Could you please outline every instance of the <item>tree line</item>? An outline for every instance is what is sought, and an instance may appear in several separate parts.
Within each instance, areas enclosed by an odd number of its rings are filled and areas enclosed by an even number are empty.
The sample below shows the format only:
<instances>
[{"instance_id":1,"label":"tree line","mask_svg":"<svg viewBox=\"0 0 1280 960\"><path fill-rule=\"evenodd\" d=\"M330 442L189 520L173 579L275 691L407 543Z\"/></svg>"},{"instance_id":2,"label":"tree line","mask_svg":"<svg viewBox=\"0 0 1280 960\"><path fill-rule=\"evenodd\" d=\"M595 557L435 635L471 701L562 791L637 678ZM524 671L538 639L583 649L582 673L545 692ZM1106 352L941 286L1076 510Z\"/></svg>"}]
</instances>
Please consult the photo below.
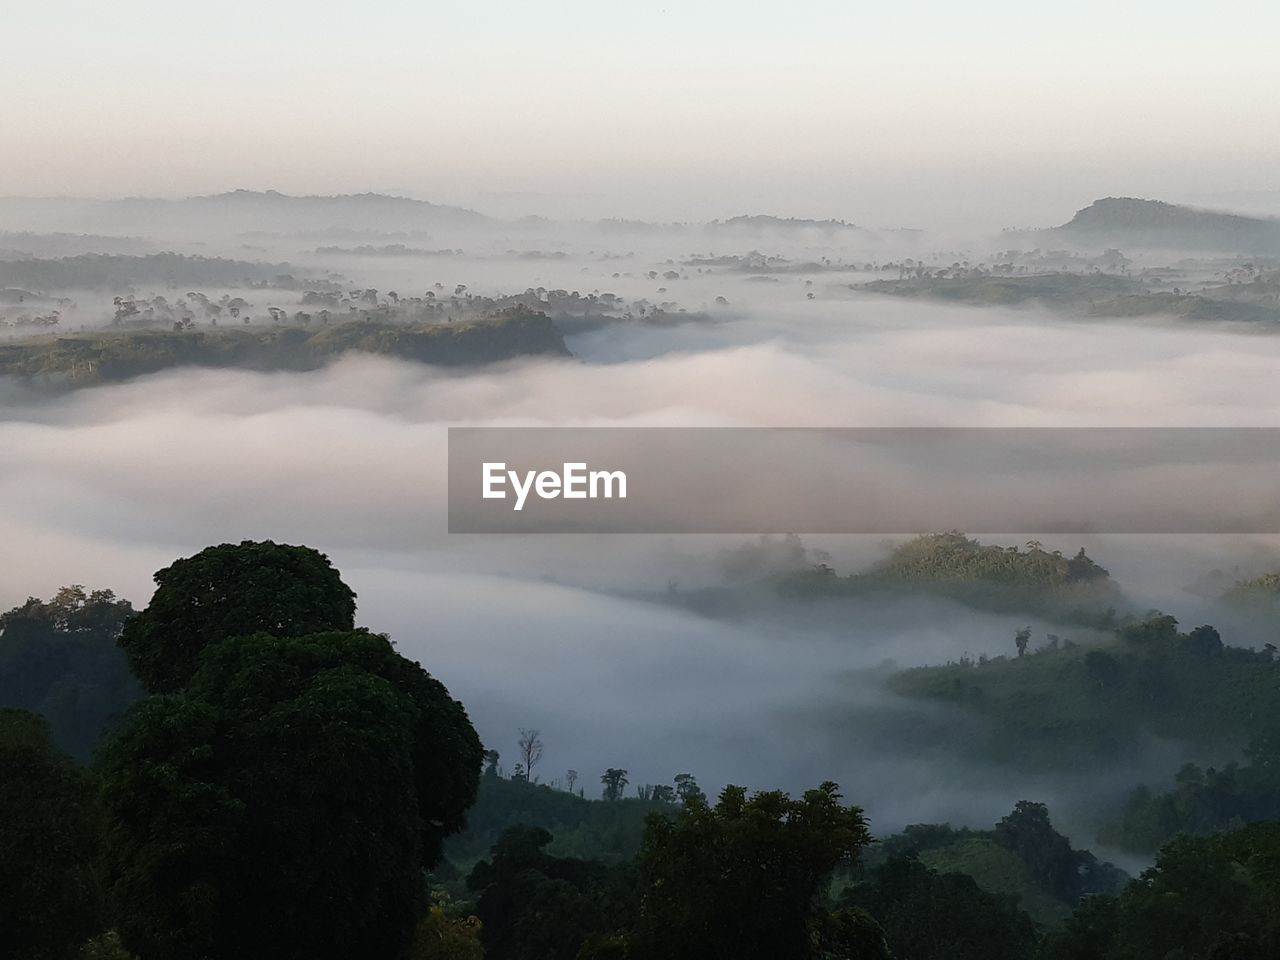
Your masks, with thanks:
<instances>
[{"instance_id":1,"label":"tree line","mask_svg":"<svg viewBox=\"0 0 1280 960\"><path fill-rule=\"evenodd\" d=\"M1280 955L1280 825L1266 821L1200 837L1179 836L1163 847L1152 868L1130 883L1052 830L1045 807L1022 802L983 839L1016 859L1036 884L1072 905L1060 929L1040 928L1013 897L988 891L968 875L929 867L925 855L941 830L911 832L878 850L863 812L829 782L796 796L729 785L710 801L688 776L683 794L623 799L628 773L619 766L601 776L605 803L539 787L529 777L541 760L540 731L520 731L521 779L499 778L461 703L419 664L399 655L389 637L355 626L356 597L324 555L304 547L248 542L211 547L158 571L154 597L140 613L108 594L72 589L6 617L0 646L24 650L26 669L38 669L32 637L66 634L117 648L138 685L139 699L121 712L86 766L57 746L50 723L29 710L3 709L0 722L0 957L39 960L427 960L431 958L823 960L1157 960L1255 960ZM638 848L614 861L551 854L552 834L540 826L510 825L462 878L449 882L445 843L465 828L483 781L612 810L647 804Z\"/></svg>"}]
</instances>

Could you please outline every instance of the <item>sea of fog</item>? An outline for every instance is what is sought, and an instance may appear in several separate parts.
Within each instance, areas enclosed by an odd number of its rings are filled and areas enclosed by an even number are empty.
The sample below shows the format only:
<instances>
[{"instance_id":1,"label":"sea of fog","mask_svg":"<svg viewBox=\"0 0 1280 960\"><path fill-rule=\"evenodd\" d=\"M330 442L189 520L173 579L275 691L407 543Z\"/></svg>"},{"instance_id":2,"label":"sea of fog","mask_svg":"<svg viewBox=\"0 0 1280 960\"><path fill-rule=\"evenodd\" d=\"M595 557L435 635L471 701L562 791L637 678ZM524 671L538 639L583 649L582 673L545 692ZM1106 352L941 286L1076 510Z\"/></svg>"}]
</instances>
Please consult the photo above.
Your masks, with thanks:
<instances>
[{"instance_id":1,"label":"sea of fog","mask_svg":"<svg viewBox=\"0 0 1280 960\"><path fill-rule=\"evenodd\" d=\"M628 536L461 537L445 532L445 438L448 425L1099 426L1280 426L1280 397L1273 388L1280 338L1189 326L1071 320L1045 311L981 309L869 297L849 290L857 272L783 275L762 282L732 271L700 273L678 262L707 245L667 240L667 249L612 251L579 241L564 259L528 261L503 253L504 238L473 257L348 259L340 267L352 283L416 294L438 281L492 295L542 285L677 303L697 316L673 325L612 324L568 339L574 357L453 372L358 355L311 373L179 370L55 397L0 383L0 608L76 583L113 589L141 606L151 593L151 572L208 544L249 538L304 543L326 552L358 594L360 623L388 633L463 699L486 744L512 759L518 727L538 727L547 748L537 774L546 781L573 767L589 786L606 766L627 767L634 785L692 772L711 790L727 782L797 790L831 778L867 809L878 831L929 819L988 825L1020 798L1071 799L1073 783L963 768L880 749L858 724L859 713L938 709L894 701L870 678L885 660L906 666L1006 651L1022 618L977 613L937 601L865 603L806 613L783 605L714 620L660 599L675 581L682 591L720 583L719 552L743 538ZM1089 537L1060 538L1062 550L1089 549L1136 599L1192 620L1203 604L1183 587L1215 565L1260 564L1277 554L1268 538ZM869 564L886 549L877 538L816 537L842 573ZM1177 757L1156 748L1149 767L1163 777ZM1116 771L1117 794L1145 771ZM301 245L285 254L315 266ZM676 268L678 281L647 277Z\"/></svg>"}]
</instances>

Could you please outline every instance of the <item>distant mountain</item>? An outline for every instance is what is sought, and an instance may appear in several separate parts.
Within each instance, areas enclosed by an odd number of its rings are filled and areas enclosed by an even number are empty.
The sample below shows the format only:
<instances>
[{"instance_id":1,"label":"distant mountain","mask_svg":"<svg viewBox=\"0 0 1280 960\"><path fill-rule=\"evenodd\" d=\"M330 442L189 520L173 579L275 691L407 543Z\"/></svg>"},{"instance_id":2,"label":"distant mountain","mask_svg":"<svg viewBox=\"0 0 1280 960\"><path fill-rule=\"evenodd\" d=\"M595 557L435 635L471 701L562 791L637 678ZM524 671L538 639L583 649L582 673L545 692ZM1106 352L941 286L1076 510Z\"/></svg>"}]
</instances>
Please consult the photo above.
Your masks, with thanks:
<instances>
[{"instance_id":1,"label":"distant mountain","mask_svg":"<svg viewBox=\"0 0 1280 960\"><path fill-rule=\"evenodd\" d=\"M75 256L92 253L107 254L139 255L155 252L155 245L143 239L134 237L108 236L62 232L48 233L0 231L0 260L10 260Z\"/></svg>"},{"instance_id":2,"label":"distant mountain","mask_svg":"<svg viewBox=\"0 0 1280 960\"><path fill-rule=\"evenodd\" d=\"M383 233L399 231L421 231L478 226L489 221L484 215L468 209L386 194L290 195L274 191L237 190L225 193L176 199L137 197L113 200L30 199L0 198L0 212L25 230L95 230L113 233L128 232L147 237L179 237L187 240L212 235L325 233L330 230L368 230Z\"/></svg>"},{"instance_id":3,"label":"distant mountain","mask_svg":"<svg viewBox=\"0 0 1280 960\"><path fill-rule=\"evenodd\" d=\"M740 215L721 221L712 221L711 226L753 230L820 230L825 232L852 231L863 233L872 232L844 220L832 219L785 218L772 215Z\"/></svg>"},{"instance_id":4,"label":"distant mountain","mask_svg":"<svg viewBox=\"0 0 1280 960\"><path fill-rule=\"evenodd\" d=\"M166 252L141 256L95 254L49 259L0 260L0 285L24 287L42 291L103 290L125 293L137 285L158 284L167 286L206 285L236 287L269 286L278 289L296 289L303 285L314 286L320 281L298 281L293 275L293 270L287 262L277 264L183 255Z\"/></svg>"},{"instance_id":5,"label":"distant mountain","mask_svg":"<svg viewBox=\"0 0 1280 960\"><path fill-rule=\"evenodd\" d=\"M372 228L386 231L484 223L488 218L473 210L403 197L375 193L295 196L273 191L242 190L175 200L128 198L110 204L131 213L154 213L161 216L185 212L216 217L243 231L293 229L321 229L325 227Z\"/></svg>"},{"instance_id":6,"label":"distant mountain","mask_svg":"<svg viewBox=\"0 0 1280 960\"><path fill-rule=\"evenodd\" d=\"M1103 198L1078 211L1069 222L1050 231L1066 240L1128 248L1135 247L1246 254L1280 254L1280 220L1204 210L1157 201L1131 198Z\"/></svg>"}]
</instances>

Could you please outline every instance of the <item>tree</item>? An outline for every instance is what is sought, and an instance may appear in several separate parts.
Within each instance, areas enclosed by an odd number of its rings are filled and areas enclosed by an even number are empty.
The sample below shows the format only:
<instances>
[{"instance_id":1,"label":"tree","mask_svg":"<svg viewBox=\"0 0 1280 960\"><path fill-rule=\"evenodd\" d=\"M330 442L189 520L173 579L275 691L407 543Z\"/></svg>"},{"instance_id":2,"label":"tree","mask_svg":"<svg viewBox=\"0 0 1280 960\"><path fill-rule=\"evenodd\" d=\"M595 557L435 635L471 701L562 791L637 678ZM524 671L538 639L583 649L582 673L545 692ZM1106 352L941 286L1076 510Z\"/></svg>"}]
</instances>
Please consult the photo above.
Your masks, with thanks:
<instances>
[{"instance_id":1,"label":"tree","mask_svg":"<svg viewBox=\"0 0 1280 960\"><path fill-rule=\"evenodd\" d=\"M704 792L699 786L694 776L688 773L682 773L676 775L673 779L676 794L681 802L686 803L694 800L705 802L706 796Z\"/></svg>"},{"instance_id":2,"label":"tree","mask_svg":"<svg viewBox=\"0 0 1280 960\"><path fill-rule=\"evenodd\" d=\"M893 960L883 928L868 911L848 903L843 903L834 909L826 911L818 932L818 940L821 952L818 956L825 960L836 958L855 960Z\"/></svg>"},{"instance_id":3,"label":"tree","mask_svg":"<svg viewBox=\"0 0 1280 960\"><path fill-rule=\"evenodd\" d=\"M522 758L525 776L532 782L533 778L532 774L534 766L538 763L542 756L543 746L540 736L540 730L520 728L518 742L519 754Z\"/></svg>"},{"instance_id":4,"label":"tree","mask_svg":"<svg viewBox=\"0 0 1280 960\"><path fill-rule=\"evenodd\" d=\"M245 709L255 705L263 709L278 697L289 695L296 683L335 671L362 670L389 682L397 693L407 698L412 706L412 759L414 783L422 825L421 848L422 865L430 869L440 860L444 838L466 826L466 811L475 801L484 750L462 704L452 698L446 688L417 663L397 654L387 636L359 630L347 633L330 633L277 640L265 635L232 638L208 649L188 692L211 702L230 701Z\"/></svg>"},{"instance_id":5,"label":"tree","mask_svg":"<svg viewBox=\"0 0 1280 960\"><path fill-rule=\"evenodd\" d=\"M1113 656L1101 650L1091 650L1085 655L1084 662L1085 670L1091 684L1100 689L1106 689L1115 685L1122 675L1121 665Z\"/></svg>"},{"instance_id":6,"label":"tree","mask_svg":"<svg viewBox=\"0 0 1280 960\"><path fill-rule=\"evenodd\" d=\"M1047 807L1043 804L1023 800L1016 803L1013 811L996 824L993 834L996 843L1017 854L1026 866L1030 877L1037 885L1061 901L1072 902L1081 894L1080 858L1070 845L1068 839L1054 830L1051 824Z\"/></svg>"},{"instance_id":7,"label":"tree","mask_svg":"<svg viewBox=\"0 0 1280 960\"><path fill-rule=\"evenodd\" d=\"M359 668L344 666L300 678L268 697L211 701L192 696L151 698L132 711L123 730L109 746L104 761L105 795L111 822L108 855L114 905L124 946L149 960L309 958L395 957L406 947L418 916L423 824L413 785L413 703L384 679ZM300 640L262 639L257 649Z\"/></svg>"},{"instance_id":8,"label":"tree","mask_svg":"<svg viewBox=\"0 0 1280 960\"><path fill-rule=\"evenodd\" d=\"M484 765L483 772L483 776L489 778L496 778L498 775L498 765L500 758L499 752L495 750L484 750L482 755Z\"/></svg>"},{"instance_id":9,"label":"tree","mask_svg":"<svg viewBox=\"0 0 1280 960\"><path fill-rule=\"evenodd\" d=\"M564 778L567 792L573 793L579 776L578 772L572 768L566 771Z\"/></svg>"},{"instance_id":10,"label":"tree","mask_svg":"<svg viewBox=\"0 0 1280 960\"><path fill-rule=\"evenodd\" d=\"M1026 652L1032 632L1030 627L1025 627L1017 630L1015 634L1015 643L1018 657L1022 657Z\"/></svg>"},{"instance_id":11,"label":"tree","mask_svg":"<svg viewBox=\"0 0 1280 960\"><path fill-rule=\"evenodd\" d=\"M38 713L48 721L53 742L77 759L87 762L105 730L144 692L129 670L127 658L116 644L123 624L133 615L132 606L106 589L87 592L80 584L61 588L50 602L34 598L0 615L0 703Z\"/></svg>"},{"instance_id":12,"label":"tree","mask_svg":"<svg viewBox=\"0 0 1280 960\"><path fill-rule=\"evenodd\" d=\"M438 862L444 837L462 827L478 786L483 749L462 707L420 665L397 655L387 637L360 630L294 634L327 619L349 620L354 607L352 596L322 556L304 548L246 544L207 551L176 580L162 576L165 594L138 646L164 685L182 682L177 693L154 696L134 707L102 757L104 795L111 823L106 847L112 894L124 946L149 960L201 957L210 960L340 960L399 957L408 947L421 912L422 871ZM264 577L279 589L271 595L250 587L248 609L236 611L235 593L251 579L241 562L263 559ZM334 601L328 614L306 609L308 595ZM219 635L192 612L204 610L232 633ZM268 623L279 632L240 632L253 623ZM181 656L164 649L166 635L182 646ZM189 582L206 563L213 580ZM285 567L296 560L296 584Z\"/></svg>"},{"instance_id":13,"label":"tree","mask_svg":"<svg viewBox=\"0 0 1280 960\"><path fill-rule=\"evenodd\" d=\"M1280 915L1275 908L1280 899L1280 823L1257 823L1233 832L1206 837L1179 837L1163 848L1154 865L1117 897L1087 897L1059 933L1051 936L1044 949L1046 960L1164 960L1173 956L1209 960L1264 960L1280 955Z\"/></svg>"},{"instance_id":14,"label":"tree","mask_svg":"<svg viewBox=\"0 0 1280 960\"><path fill-rule=\"evenodd\" d=\"M910 855L894 857L874 871L871 878L848 889L841 898L841 912L862 908L879 922L891 955L916 960L1024 960L1031 955L1037 937L1032 920L1008 897L987 893L970 877L960 873L938 874Z\"/></svg>"},{"instance_id":15,"label":"tree","mask_svg":"<svg viewBox=\"0 0 1280 960\"><path fill-rule=\"evenodd\" d=\"M409 956L410 960L484 960L484 952L481 940L481 925L478 918L464 914L452 903L443 891L433 892L431 905L426 915L420 920L414 933L413 944Z\"/></svg>"},{"instance_id":16,"label":"tree","mask_svg":"<svg viewBox=\"0 0 1280 960\"><path fill-rule=\"evenodd\" d=\"M616 801L622 799L629 781L627 777L628 770L617 768L608 768L602 776L601 781L604 786L603 799L607 801Z\"/></svg>"},{"instance_id":17,"label":"tree","mask_svg":"<svg viewBox=\"0 0 1280 960\"><path fill-rule=\"evenodd\" d=\"M1043 942L1040 953L1041 960L1104 960L1113 939L1118 921L1118 898L1111 896L1091 896L1081 900L1070 917L1066 918L1060 930L1050 933Z\"/></svg>"},{"instance_id":18,"label":"tree","mask_svg":"<svg viewBox=\"0 0 1280 960\"><path fill-rule=\"evenodd\" d=\"M749 797L743 787L727 786L715 808L694 799L674 817L651 813L637 863L639 887L644 892L634 939L634 955L683 960L804 958L812 955L812 945L824 922L819 895L837 865L853 862L870 839L861 809L842 806L836 785L827 783L795 800L780 792L762 792Z\"/></svg>"},{"instance_id":19,"label":"tree","mask_svg":"<svg viewBox=\"0 0 1280 960\"><path fill-rule=\"evenodd\" d=\"M476 908L481 924L481 935L488 960L578 960L587 944L604 942L622 932L632 916L631 889L626 875L596 862L550 856L546 851L552 835L542 828L514 827L506 830L493 846L488 859L479 861L467 879L468 889L478 894Z\"/></svg>"},{"instance_id":20,"label":"tree","mask_svg":"<svg viewBox=\"0 0 1280 960\"><path fill-rule=\"evenodd\" d=\"M1175 641L1178 636L1177 628L1178 622L1175 617L1152 611L1145 619L1122 626L1116 632L1119 639L1128 644L1151 647L1169 644Z\"/></svg>"},{"instance_id":21,"label":"tree","mask_svg":"<svg viewBox=\"0 0 1280 960\"><path fill-rule=\"evenodd\" d=\"M1271 720L1253 735L1244 750L1245 757L1248 759L1251 778L1263 787L1280 791L1280 722Z\"/></svg>"},{"instance_id":22,"label":"tree","mask_svg":"<svg viewBox=\"0 0 1280 960\"><path fill-rule=\"evenodd\" d=\"M1217 656L1223 652L1224 644L1218 631L1210 625L1202 625L1192 630L1188 635L1188 649L1194 654L1201 656Z\"/></svg>"},{"instance_id":23,"label":"tree","mask_svg":"<svg viewBox=\"0 0 1280 960\"><path fill-rule=\"evenodd\" d=\"M1280 733L1274 726L1262 725L1243 750L1247 764L1230 763L1219 769L1187 763L1176 773L1173 790L1157 794L1143 784L1131 791L1119 818L1105 833L1106 840L1128 850L1150 855L1178 835L1203 836L1245 824L1280 819Z\"/></svg>"},{"instance_id":24,"label":"tree","mask_svg":"<svg viewBox=\"0 0 1280 960\"><path fill-rule=\"evenodd\" d=\"M151 693L175 692L186 684L197 669L201 652L210 644L231 637L262 633L277 637L292 637L327 631L354 630L355 596L324 555L308 547L246 541L207 548L194 556L177 561L154 574L157 589L146 609L127 623L119 640L135 673Z\"/></svg>"},{"instance_id":25,"label":"tree","mask_svg":"<svg viewBox=\"0 0 1280 960\"><path fill-rule=\"evenodd\" d=\"M101 841L102 824L93 777L52 745L47 724L33 713L0 708L0 957L4 960L61 960L75 956L81 944L102 928L102 897L96 865Z\"/></svg>"}]
</instances>

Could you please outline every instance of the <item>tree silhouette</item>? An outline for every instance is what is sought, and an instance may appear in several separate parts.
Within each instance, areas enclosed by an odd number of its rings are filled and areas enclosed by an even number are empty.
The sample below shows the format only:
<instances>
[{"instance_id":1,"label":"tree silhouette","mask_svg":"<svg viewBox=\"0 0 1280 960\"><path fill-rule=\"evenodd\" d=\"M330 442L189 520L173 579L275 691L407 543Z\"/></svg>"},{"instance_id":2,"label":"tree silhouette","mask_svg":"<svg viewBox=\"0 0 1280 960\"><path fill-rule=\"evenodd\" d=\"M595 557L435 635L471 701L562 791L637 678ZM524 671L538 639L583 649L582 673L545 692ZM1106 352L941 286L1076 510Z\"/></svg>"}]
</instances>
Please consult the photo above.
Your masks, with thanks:
<instances>
[{"instance_id":1,"label":"tree silhouette","mask_svg":"<svg viewBox=\"0 0 1280 960\"><path fill-rule=\"evenodd\" d=\"M531 729L520 728L518 742L519 754L523 762L524 773L528 780L533 781L533 768L541 760L543 745L540 739L540 730L535 728Z\"/></svg>"},{"instance_id":2,"label":"tree silhouette","mask_svg":"<svg viewBox=\"0 0 1280 960\"><path fill-rule=\"evenodd\" d=\"M601 781L604 786L603 799L609 801L615 801L621 799L629 782L627 770L619 768L610 768L601 776Z\"/></svg>"}]
</instances>

